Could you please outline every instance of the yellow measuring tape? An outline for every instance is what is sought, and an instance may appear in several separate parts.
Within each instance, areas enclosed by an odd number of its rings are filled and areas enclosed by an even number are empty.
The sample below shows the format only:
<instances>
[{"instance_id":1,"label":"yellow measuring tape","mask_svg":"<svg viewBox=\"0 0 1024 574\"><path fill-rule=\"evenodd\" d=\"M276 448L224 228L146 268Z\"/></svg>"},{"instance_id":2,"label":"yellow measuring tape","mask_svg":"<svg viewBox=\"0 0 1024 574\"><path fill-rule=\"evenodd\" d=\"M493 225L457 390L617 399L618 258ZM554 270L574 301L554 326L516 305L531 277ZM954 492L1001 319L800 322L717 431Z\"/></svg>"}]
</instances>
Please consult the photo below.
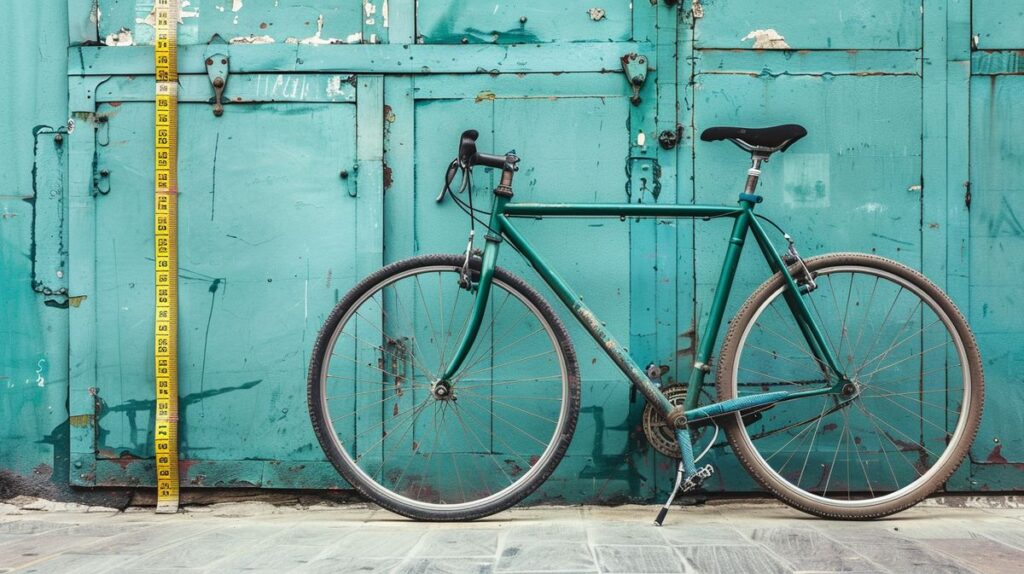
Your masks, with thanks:
<instances>
[{"instance_id":1,"label":"yellow measuring tape","mask_svg":"<svg viewBox=\"0 0 1024 574\"><path fill-rule=\"evenodd\" d=\"M157 479L157 513L175 513L179 503L178 451L178 368L177 345L178 318L177 201L178 193L177 170L177 97L178 93L177 44L178 0L155 0L156 29L155 54L156 87L155 110L155 215L154 228L155 250L155 372L156 394L155 445Z\"/></svg>"}]
</instances>

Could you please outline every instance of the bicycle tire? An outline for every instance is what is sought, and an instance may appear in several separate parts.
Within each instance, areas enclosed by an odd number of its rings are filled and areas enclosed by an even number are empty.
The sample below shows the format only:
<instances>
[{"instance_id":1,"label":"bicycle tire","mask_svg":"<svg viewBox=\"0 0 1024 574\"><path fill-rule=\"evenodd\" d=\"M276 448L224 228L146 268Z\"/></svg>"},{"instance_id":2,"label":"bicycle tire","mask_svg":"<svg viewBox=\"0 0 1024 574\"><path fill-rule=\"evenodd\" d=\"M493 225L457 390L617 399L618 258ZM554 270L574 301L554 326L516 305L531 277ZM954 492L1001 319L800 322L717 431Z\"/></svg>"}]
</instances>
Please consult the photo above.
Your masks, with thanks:
<instances>
[{"instance_id":1,"label":"bicycle tire","mask_svg":"<svg viewBox=\"0 0 1024 574\"><path fill-rule=\"evenodd\" d=\"M796 404L800 399L778 404L762 413L764 422L745 425L739 414L724 419L732 450L757 482L786 504L819 517L839 519L873 519L909 508L940 488L962 462L977 433L984 401L984 378L978 346L966 320L946 294L918 272L891 260L868 254L840 253L807 259L807 268L816 278L819 292L830 286L833 295L824 292L819 299L831 299L839 315L844 275L850 275L845 311L838 337L826 329L827 344L842 351L845 339L847 355L836 353L841 362L859 367L854 378L870 376L870 383L857 381L856 396L847 403L835 399L831 410L825 398L815 427ZM776 342L771 353L756 344L779 339L768 326L772 320L767 310L782 298L785 287L780 273L763 283L746 301L730 324L723 347L716 388L720 402L738 397L742 386L761 378L761 385L782 385L769 377L793 371L785 362L798 362L792 350L778 351L792 344ZM869 318L882 279L900 287L884 319L889 320L905 291L920 299L919 307L911 307L906 322L921 326L920 331L902 331L879 360L869 348L867 363L854 358L872 336L876 341L889 335L885 324ZM871 293L859 332L871 331L870 337L855 336L850 302L856 292L859 304L865 291ZM845 442L847 500L836 494L829 499L828 486L843 464L838 455ZM810 445L797 478L795 468L785 471L793 455L783 463L781 457L809 441ZM902 411L913 413L906 400L916 401L921 425L918 445L906 430L918 422ZM932 351L944 344L924 347L948 336L959 362L950 367L950 349L940 356ZM919 355L892 361L890 355L908 345L923 349ZM860 292L854 287L858 273L875 278L874 288ZM875 383L878 373L893 369L910 373L909 383L887 374L888 379ZM844 426L840 438L820 438L836 431L822 420L840 421ZM933 452L941 441L926 435L939 433L931 427L944 428L947 435L941 453ZM893 415L882 421L868 411L869 405L880 405L875 412L888 408ZM824 446L830 440L837 444L830 466ZM872 427L892 445L879 438L875 447L869 436ZM815 477L812 456L828 478ZM789 422L806 425L799 439ZM742 366L744 347L749 342L750 360ZM915 383L913 362L919 362L916 389L910 387ZM963 380L960 392L955 388L956 372ZM917 475L904 486L899 477ZM900 464L900 457L914 467L910 471ZM937 334L933 326L942 324L945 335ZM802 271L795 265L789 271L796 277ZM946 366L946 377L934 374ZM945 417L945 425L936 424L935 419ZM813 471L803 483L808 465ZM855 476L858 465L865 479ZM790 437L784 446L775 447L785 438ZM838 411L843 418L829 419ZM935 315L937 322L931 322L929 311ZM955 425L947 419L956 414ZM841 475L834 484L844 484ZM893 490L880 488L890 483ZM754 333L756 321L762 326ZM797 447L788 446L798 439Z\"/></svg>"},{"instance_id":2,"label":"bicycle tire","mask_svg":"<svg viewBox=\"0 0 1024 574\"><path fill-rule=\"evenodd\" d=\"M413 276L421 289L420 277L436 272L439 301L445 291L458 290L458 278L465 259L463 255L436 254L420 256L392 263L364 279L344 296L327 318L316 340L308 373L307 396L310 415L315 434L328 459L353 488L380 506L398 514L415 519L433 521L457 521L478 519L504 510L518 503L535 491L554 471L571 442L580 409L580 378L575 352L565 326L542 296L520 278L499 266L495 270L491 301L488 308L495 322L504 308L497 310L496 295L504 290L507 301L514 300L522 304L534 317L548 335L561 372L560 390L562 401L559 407L559 421L547 447L535 463L530 458L531 468L521 468L522 474L507 488L477 500L448 503L443 497L458 495L445 493L442 489L451 486L441 481L432 486L419 485L419 494L408 486L401 492L392 491L381 483L392 479L395 490L401 490L408 467L421 453L422 446L429 438L415 445L401 476L396 480L385 472L384 458L396 458L398 446L386 455L382 446L381 469L371 474L359 466L360 455L348 452L358 440L353 438L347 446L332 424L332 416L336 419L342 415L329 411L327 390L332 356L340 336L349 323L366 318L358 310L379 293L381 301L385 300L387 288ZM469 419L469 411L462 411L457 399L440 406L441 400L426 394L422 404L428 404L418 412L414 409L406 418L412 420L406 430L396 439L388 438L387 414L382 414L381 441L394 441L397 446L402 444L407 434L415 435L419 430L416 420L430 408L430 400L435 401L433 448L441 451L443 441L453 442L455 433L448 430L440 432L437 426L437 410L459 409ZM416 364L424 365L426 352L421 352L416 333L424 327L413 327L414 320L410 319L407 330L412 333L412 341L404 352L410 355L415 376ZM411 377L405 381L407 394L426 393L422 381ZM451 332L458 300L457 294L444 340L449 349L456 338ZM453 382L452 395L462 394L463 404L471 404L470 389ZM495 395L498 384L491 383L491 425L502 424L493 410L498 404ZM460 414L459 418L464 435L478 437L474 427L467 426ZM478 278L481 263L478 257L470 260L470 272ZM465 453L465 461L475 457L496 457L495 453ZM499 444L491 438L491 451L510 450ZM393 357L382 347L369 352L381 351L382 360ZM389 318L381 302L382 328ZM387 363L380 363L386 367L380 376L387 385ZM463 459L463 454L451 452L452 461ZM362 409L370 419L375 416L373 409ZM486 404L486 399L472 399L474 405ZM353 391L350 396L357 406L358 391ZM406 311L398 301L396 315ZM392 340L391 335L380 330L384 339ZM520 458L511 464L526 467ZM440 360L444 361L444 349L438 349ZM486 450L485 441L477 440L482 450ZM459 476L463 496L468 497L464 487ZM451 471L440 467L438 475ZM439 322L442 332L446 328L443 320ZM482 328L478 341L486 334ZM361 382L354 376L353 386ZM421 290L420 295L426 305L426 298ZM395 412L397 417L398 403L395 398ZM431 478L419 476L421 482ZM376 399L375 391L371 387L371 393ZM403 395L393 392L391 397ZM442 413L442 426L446 419ZM518 412L516 416L528 416ZM428 339L423 339L425 347Z\"/></svg>"}]
</instances>

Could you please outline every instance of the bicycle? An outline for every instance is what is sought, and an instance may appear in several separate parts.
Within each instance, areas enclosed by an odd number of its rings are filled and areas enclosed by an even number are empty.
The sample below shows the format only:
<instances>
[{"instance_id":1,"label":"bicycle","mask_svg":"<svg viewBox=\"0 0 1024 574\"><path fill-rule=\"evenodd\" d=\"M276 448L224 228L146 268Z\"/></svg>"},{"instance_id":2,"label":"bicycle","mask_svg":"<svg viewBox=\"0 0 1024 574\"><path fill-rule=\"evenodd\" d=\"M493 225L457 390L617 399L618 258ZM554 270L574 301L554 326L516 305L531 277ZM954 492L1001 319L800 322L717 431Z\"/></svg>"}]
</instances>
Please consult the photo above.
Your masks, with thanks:
<instances>
[{"instance_id":1,"label":"bicycle","mask_svg":"<svg viewBox=\"0 0 1024 574\"><path fill-rule=\"evenodd\" d=\"M506 244L519 252L646 400L644 430L655 449L679 459L673 491L655 521L660 526L676 494L696 489L715 471L711 465L696 466L711 445L695 457L694 443L723 428L742 466L767 490L789 505L822 518L871 519L904 510L938 489L959 466L977 432L983 401L983 372L977 344L967 323L952 301L923 275L897 262L868 254L838 253L803 259L789 234L754 209L764 199L756 193L763 163L807 135L803 127L793 124L760 129L715 127L702 132L702 141L729 140L752 155L746 183L736 205L550 204L513 202L513 181L520 159L513 153L493 156L476 151L477 131L465 131L437 202L449 196L471 217L468 246L463 254L422 255L387 265L355 286L334 308L317 337L308 373L308 402L314 430L328 459L355 489L382 507L410 518L429 520L471 520L499 512L523 500L551 475L571 441L580 408L580 375L573 344L550 304L526 281L497 265L499 249ZM734 218L709 317L686 384L659 389L663 369L653 364L643 369L513 224L514 219L543 217ZM751 235L773 274L746 300L728 327L716 370L717 402L700 405L698 397L707 377L741 252ZM502 171L489 213L458 197L469 187L474 165ZM763 222L780 231L788 246L781 254L771 242ZM475 224L486 227L483 250L474 248ZM459 195L450 188L460 170L463 177Z\"/></svg>"}]
</instances>

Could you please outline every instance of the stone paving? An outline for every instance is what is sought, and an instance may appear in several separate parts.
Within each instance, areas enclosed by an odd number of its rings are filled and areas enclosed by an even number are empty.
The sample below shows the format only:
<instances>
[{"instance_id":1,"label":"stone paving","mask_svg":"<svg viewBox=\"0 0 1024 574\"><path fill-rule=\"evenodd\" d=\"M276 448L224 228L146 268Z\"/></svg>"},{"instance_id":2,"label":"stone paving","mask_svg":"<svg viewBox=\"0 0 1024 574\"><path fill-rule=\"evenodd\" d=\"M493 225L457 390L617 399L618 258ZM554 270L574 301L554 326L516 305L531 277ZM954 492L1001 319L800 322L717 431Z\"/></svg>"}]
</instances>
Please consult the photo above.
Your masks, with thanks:
<instances>
[{"instance_id":1,"label":"stone paving","mask_svg":"<svg viewBox=\"0 0 1024 574\"><path fill-rule=\"evenodd\" d=\"M516 509L478 522L453 524L416 523L365 505L294 507L277 507L264 503L233 503L189 508L174 516L156 515L149 509L132 508L126 511L18 499L0 504L0 572L374 572L429 573L603 572L616 573L786 573L790 572L997 573L1024 571L1024 509L987 499L952 505L932 501L891 518L873 522L833 522L808 517L770 501L720 503L673 509L663 529L651 525L657 507L540 507Z\"/></svg>"}]
</instances>

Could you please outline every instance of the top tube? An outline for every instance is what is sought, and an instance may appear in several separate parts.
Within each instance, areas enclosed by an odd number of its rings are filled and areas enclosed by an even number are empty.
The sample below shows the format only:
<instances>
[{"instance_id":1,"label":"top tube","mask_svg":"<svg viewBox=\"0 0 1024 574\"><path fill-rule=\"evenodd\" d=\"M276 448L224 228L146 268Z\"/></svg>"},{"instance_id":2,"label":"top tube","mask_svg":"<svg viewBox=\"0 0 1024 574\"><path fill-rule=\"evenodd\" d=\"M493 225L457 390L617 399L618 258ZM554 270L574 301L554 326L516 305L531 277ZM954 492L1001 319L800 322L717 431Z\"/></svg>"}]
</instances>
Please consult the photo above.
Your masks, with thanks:
<instances>
[{"instance_id":1,"label":"top tube","mask_svg":"<svg viewBox=\"0 0 1024 574\"><path fill-rule=\"evenodd\" d=\"M740 206L706 205L695 205L691 204L679 205L620 204L544 203L507 203L502 212L509 217L537 217L541 216L560 217L664 217L687 218L737 216L745 210Z\"/></svg>"}]
</instances>

